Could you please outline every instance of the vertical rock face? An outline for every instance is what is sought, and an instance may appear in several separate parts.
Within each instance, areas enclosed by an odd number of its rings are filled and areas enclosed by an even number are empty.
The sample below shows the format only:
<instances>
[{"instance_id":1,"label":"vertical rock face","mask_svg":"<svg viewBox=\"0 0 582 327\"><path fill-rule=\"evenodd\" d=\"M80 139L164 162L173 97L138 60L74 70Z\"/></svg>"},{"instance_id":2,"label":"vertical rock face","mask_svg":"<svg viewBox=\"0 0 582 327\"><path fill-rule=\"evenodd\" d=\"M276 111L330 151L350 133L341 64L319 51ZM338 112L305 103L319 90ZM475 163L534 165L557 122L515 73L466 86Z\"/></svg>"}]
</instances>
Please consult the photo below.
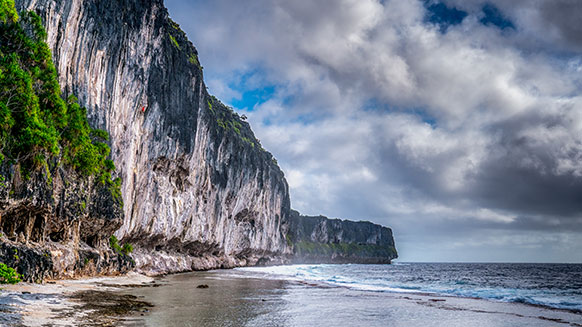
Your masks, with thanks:
<instances>
[{"instance_id":1,"label":"vertical rock face","mask_svg":"<svg viewBox=\"0 0 582 327\"><path fill-rule=\"evenodd\" d=\"M72 169L62 168L55 162L51 163L50 172L35 171L27 179L21 175L19 166L4 164L0 170L0 228L0 261L16 268L26 281L40 281L46 278L67 278L86 275L115 274L129 270L134 266L129 257L112 252L107 244L109 238L123 223L122 205L105 184L96 183L90 178L81 176Z\"/></svg>"},{"instance_id":2,"label":"vertical rock face","mask_svg":"<svg viewBox=\"0 0 582 327\"><path fill-rule=\"evenodd\" d=\"M125 218L116 234L121 240L133 243L137 250L133 255L140 270L151 272L165 272L253 264L260 260L288 254L292 251L285 240L289 210L288 187L282 172L269 153L263 150L245 121L207 93L196 50L176 24L170 20L161 0L17 0L18 10L35 10L43 19L64 94L76 94L80 103L87 107L90 122L94 127L108 130L111 136L112 158L123 181L122 188Z\"/></svg>"},{"instance_id":3,"label":"vertical rock face","mask_svg":"<svg viewBox=\"0 0 582 327\"><path fill-rule=\"evenodd\" d=\"M289 242L294 244L294 255L292 261L298 263L390 263L397 255L391 229L369 222L355 222L346 220L332 219L322 216L304 216L295 211L290 212L290 232L288 236Z\"/></svg>"},{"instance_id":4,"label":"vertical rock face","mask_svg":"<svg viewBox=\"0 0 582 327\"><path fill-rule=\"evenodd\" d=\"M95 242L114 232L121 241L132 243L136 249L132 255L138 270L147 273L162 273L289 261L292 257L295 262L342 262L389 263L396 255L391 230L373 224L305 217L291 211L287 183L274 158L262 148L246 121L207 92L196 50L176 23L170 20L161 0L16 0L18 10L34 10L42 17L64 95L74 94L87 109L91 126L109 131L113 159L117 168L117 175L122 178L123 220L115 223L99 225L101 220L86 219L77 233L83 244ZM84 227L100 231L99 237L91 237ZM12 249L0 249L0 253L9 253Z\"/></svg>"}]
</instances>

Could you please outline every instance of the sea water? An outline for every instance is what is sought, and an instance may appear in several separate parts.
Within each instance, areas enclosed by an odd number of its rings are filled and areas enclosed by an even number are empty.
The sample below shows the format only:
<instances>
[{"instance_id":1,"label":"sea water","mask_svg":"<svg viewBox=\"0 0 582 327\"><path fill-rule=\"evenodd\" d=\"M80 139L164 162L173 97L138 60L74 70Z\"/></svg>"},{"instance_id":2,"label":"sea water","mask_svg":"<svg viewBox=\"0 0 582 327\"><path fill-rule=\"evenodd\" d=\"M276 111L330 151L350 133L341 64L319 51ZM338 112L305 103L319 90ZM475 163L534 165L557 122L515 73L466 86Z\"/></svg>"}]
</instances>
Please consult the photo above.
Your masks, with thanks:
<instances>
[{"instance_id":1,"label":"sea water","mask_svg":"<svg viewBox=\"0 0 582 327\"><path fill-rule=\"evenodd\" d=\"M269 278L281 278L290 280L318 282L365 291L384 292L419 292L473 298L479 298L498 301L524 303L582 312L582 264L527 264L505 263L397 263L390 265L300 265L237 268L241 273Z\"/></svg>"},{"instance_id":2,"label":"sea water","mask_svg":"<svg viewBox=\"0 0 582 327\"><path fill-rule=\"evenodd\" d=\"M399 263L390 265L298 265L263 267L253 267L169 275L156 279L157 287L144 287L126 291L154 304L151 312L128 321L126 326L195 326L232 327L236 326L333 327L343 326L390 327L511 327L582 326L582 265L527 264ZM202 289L198 285L208 285Z\"/></svg>"}]
</instances>

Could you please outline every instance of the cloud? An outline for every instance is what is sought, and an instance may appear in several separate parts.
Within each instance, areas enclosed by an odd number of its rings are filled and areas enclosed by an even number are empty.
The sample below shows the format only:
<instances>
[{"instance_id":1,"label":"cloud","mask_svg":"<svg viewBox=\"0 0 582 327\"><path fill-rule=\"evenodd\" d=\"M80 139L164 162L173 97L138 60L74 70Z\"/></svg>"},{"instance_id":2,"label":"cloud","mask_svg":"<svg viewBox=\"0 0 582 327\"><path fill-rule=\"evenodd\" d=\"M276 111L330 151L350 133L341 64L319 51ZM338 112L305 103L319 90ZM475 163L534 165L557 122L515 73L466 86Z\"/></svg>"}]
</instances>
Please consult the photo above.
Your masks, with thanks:
<instances>
[{"instance_id":1,"label":"cloud","mask_svg":"<svg viewBox=\"0 0 582 327\"><path fill-rule=\"evenodd\" d=\"M582 7L579 2L572 0L559 0L557 1L545 1L541 7L541 15L544 21L550 25L555 30L562 41L573 49L580 51L582 48L582 22L579 20L582 15Z\"/></svg>"},{"instance_id":2,"label":"cloud","mask_svg":"<svg viewBox=\"0 0 582 327\"><path fill-rule=\"evenodd\" d=\"M580 52L582 48L582 23L579 18L582 13L582 7L577 0L540 0L536 1L522 0L507 1L501 0L443 0L447 4L483 18L487 10L496 10L518 30L517 39L511 40L522 45L526 44L540 51L548 50L557 51Z\"/></svg>"},{"instance_id":3,"label":"cloud","mask_svg":"<svg viewBox=\"0 0 582 327\"><path fill-rule=\"evenodd\" d=\"M268 89L269 99L245 106L250 123L266 148L275 154L289 180L293 207L305 213L369 220L392 226L410 251L403 256L409 259L420 259L429 239L451 245L453 238L468 241L467 235L486 241L479 231L496 231L505 235L516 233L554 244L544 255L567 258L565 244L540 237L549 229L554 233L578 233L582 212L582 63L577 15L581 6L574 1L444 1L445 7L467 13L443 30L444 19L430 19L429 5L439 2L354 0L328 1L191 1L169 0L170 14L181 24L199 50L209 88L223 100L235 104L246 94ZM520 253L520 246L506 241L508 259ZM410 247L415 241L425 245Z\"/></svg>"}]
</instances>

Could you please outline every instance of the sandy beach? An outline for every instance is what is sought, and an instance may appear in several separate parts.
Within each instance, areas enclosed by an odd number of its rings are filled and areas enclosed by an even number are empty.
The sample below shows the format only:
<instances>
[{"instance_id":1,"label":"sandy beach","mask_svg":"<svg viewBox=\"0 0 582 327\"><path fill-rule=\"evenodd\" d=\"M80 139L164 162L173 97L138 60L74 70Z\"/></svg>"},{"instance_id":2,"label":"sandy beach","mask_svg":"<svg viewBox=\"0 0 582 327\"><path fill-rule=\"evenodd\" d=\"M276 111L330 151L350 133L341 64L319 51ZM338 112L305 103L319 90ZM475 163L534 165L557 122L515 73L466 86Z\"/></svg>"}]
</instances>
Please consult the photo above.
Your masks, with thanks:
<instances>
[{"instance_id":1,"label":"sandy beach","mask_svg":"<svg viewBox=\"0 0 582 327\"><path fill-rule=\"evenodd\" d=\"M171 275L157 279L162 286L155 288L140 288L130 290L131 294L148 299L154 306L149 314L137 318L135 326L331 326L464 326L582 326L582 314L519 303L507 303L478 299L442 296L418 293L371 292L333 286L323 283L300 282L261 277L238 270L219 270ZM199 285L208 285L208 288L198 288Z\"/></svg>"},{"instance_id":2,"label":"sandy beach","mask_svg":"<svg viewBox=\"0 0 582 327\"><path fill-rule=\"evenodd\" d=\"M133 273L127 276L60 281L43 284L18 284L4 287L0 295L0 326L229 326L426 326L582 326L582 315L578 313L519 303L505 303L478 299L442 296L419 293L370 292L328 285L324 283L292 281L274 278L261 278L240 270L217 270L217 271L185 273L153 278Z\"/></svg>"},{"instance_id":3,"label":"sandy beach","mask_svg":"<svg viewBox=\"0 0 582 327\"><path fill-rule=\"evenodd\" d=\"M41 284L22 283L15 285L2 285L0 293L0 326L115 326L134 315L149 311L151 305L142 299L120 292L130 287L152 287L156 285L153 278L138 274L131 273L125 276L51 281Z\"/></svg>"}]
</instances>

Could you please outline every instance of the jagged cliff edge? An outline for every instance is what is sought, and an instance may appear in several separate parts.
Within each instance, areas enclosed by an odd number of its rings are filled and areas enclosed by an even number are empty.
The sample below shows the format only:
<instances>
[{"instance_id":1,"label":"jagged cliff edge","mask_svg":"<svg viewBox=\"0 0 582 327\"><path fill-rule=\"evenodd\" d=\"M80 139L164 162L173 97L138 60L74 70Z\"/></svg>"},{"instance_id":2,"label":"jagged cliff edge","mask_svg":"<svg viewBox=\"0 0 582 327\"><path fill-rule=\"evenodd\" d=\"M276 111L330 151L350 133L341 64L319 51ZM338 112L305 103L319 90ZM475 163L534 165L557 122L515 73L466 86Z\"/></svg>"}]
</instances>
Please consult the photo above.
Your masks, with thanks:
<instances>
[{"instance_id":1,"label":"jagged cliff edge","mask_svg":"<svg viewBox=\"0 0 582 327\"><path fill-rule=\"evenodd\" d=\"M23 0L15 2L19 10L35 10L43 19L63 92L77 95L80 103L87 107L90 121L94 127L107 130L111 136L112 158L123 181L122 187L124 220L116 235L125 242L131 242L137 248L133 255L138 270L149 273L160 273L270 263L287 262L294 256L289 223L291 214L288 187L283 174L270 153L264 150L246 122L207 92L196 50L176 24L170 20L162 1L107 1ZM395 252L385 262L395 258ZM325 243L338 241L320 240Z\"/></svg>"}]
</instances>

